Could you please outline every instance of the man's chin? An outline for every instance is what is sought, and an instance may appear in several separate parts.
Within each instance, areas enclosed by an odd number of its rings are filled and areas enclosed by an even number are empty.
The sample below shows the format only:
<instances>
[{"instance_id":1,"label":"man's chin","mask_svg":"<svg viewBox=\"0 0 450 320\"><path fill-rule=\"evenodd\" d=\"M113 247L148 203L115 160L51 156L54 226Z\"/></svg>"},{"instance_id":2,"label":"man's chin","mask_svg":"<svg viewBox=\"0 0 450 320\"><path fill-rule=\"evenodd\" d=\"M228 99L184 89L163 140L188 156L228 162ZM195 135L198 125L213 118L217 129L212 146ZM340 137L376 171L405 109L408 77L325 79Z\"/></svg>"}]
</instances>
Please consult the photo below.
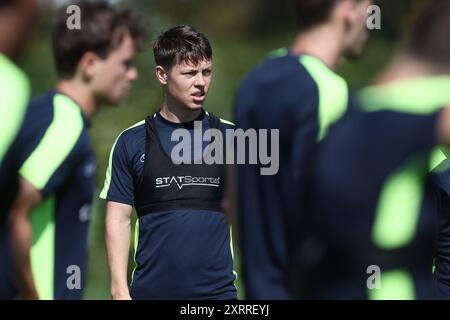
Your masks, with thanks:
<instances>
[{"instance_id":1,"label":"man's chin","mask_svg":"<svg viewBox=\"0 0 450 320\"><path fill-rule=\"evenodd\" d=\"M352 50L347 52L343 55L345 59L352 61L356 61L356 60L360 59L363 53L363 50Z\"/></svg>"},{"instance_id":2,"label":"man's chin","mask_svg":"<svg viewBox=\"0 0 450 320\"><path fill-rule=\"evenodd\" d=\"M123 102L123 98L106 98L108 99L103 99L100 101L100 105L105 105L109 107L118 107Z\"/></svg>"},{"instance_id":3,"label":"man's chin","mask_svg":"<svg viewBox=\"0 0 450 320\"><path fill-rule=\"evenodd\" d=\"M203 108L203 103L199 104L194 103L192 104L191 104L188 106L190 110L194 110L192 111L198 110L202 108Z\"/></svg>"}]
</instances>

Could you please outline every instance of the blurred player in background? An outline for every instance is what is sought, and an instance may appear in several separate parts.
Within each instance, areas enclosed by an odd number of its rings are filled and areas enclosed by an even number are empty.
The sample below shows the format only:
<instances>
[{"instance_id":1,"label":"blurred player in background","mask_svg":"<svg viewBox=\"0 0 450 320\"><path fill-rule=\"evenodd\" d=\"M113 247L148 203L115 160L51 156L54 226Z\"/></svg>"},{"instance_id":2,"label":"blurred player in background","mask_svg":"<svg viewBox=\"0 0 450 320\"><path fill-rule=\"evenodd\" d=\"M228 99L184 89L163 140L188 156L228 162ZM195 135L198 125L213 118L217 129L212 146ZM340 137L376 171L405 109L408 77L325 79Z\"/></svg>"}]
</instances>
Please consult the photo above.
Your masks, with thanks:
<instances>
[{"instance_id":1,"label":"blurred player in background","mask_svg":"<svg viewBox=\"0 0 450 320\"><path fill-rule=\"evenodd\" d=\"M434 149L440 145L450 146L450 36L448 32L450 17L450 1L434 1L414 27L408 45L376 79L374 85L361 91L358 97L344 118L331 128L330 133L320 144L315 162L303 218L296 231L302 236L291 269L290 287L295 298L370 299L424 299L435 298L436 294L432 279L432 264L436 251L436 223L440 213L449 216L449 210L441 210L439 198L443 192L436 184L430 182L429 170L439 163L441 151ZM448 246L448 240L443 246Z\"/></svg>"},{"instance_id":2,"label":"blurred player in background","mask_svg":"<svg viewBox=\"0 0 450 320\"><path fill-rule=\"evenodd\" d=\"M0 299L11 297L10 293L13 289L11 281L12 276L11 268L3 268L11 264L11 257L9 253L6 229L7 225L7 204L12 201L7 192L12 188L17 188L16 178L9 182L9 176L14 176L18 172L13 160L5 161L5 157L21 126L29 100L30 88L27 77L14 62L22 52L27 39L26 36L34 24L37 11L37 1L31 0L5 0L0 2L0 119L0 126L1 130L0 139L0 271Z\"/></svg>"},{"instance_id":3,"label":"blurred player in background","mask_svg":"<svg viewBox=\"0 0 450 320\"><path fill-rule=\"evenodd\" d=\"M142 31L136 18L130 11L116 9L104 1L92 2L83 1L76 3L81 9L81 29L68 29L65 6L58 11L53 29L53 49L58 80L54 88L31 102L24 123L12 148L12 152L19 154L19 188L10 212L10 238L18 283L19 297L29 299L81 299L87 272L88 235L91 205L96 185L96 163L88 131L90 124L89 119L104 105L118 105L128 93L131 84L138 76L133 60L142 35ZM72 275L76 276L71 282L67 279Z\"/></svg>"},{"instance_id":4,"label":"blurred player in background","mask_svg":"<svg viewBox=\"0 0 450 320\"><path fill-rule=\"evenodd\" d=\"M258 165L238 165L237 170L238 188L237 192L239 217L239 239L246 296L249 299L288 299L289 295L286 290L286 266L293 241L290 236L288 216L301 215L296 204L303 196L305 175L310 169L311 160L317 142L326 136L329 126L340 118L346 111L349 98L349 93L346 81L334 72L344 58L355 59L361 55L369 34L366 27L367 9L372 1L343 0L299 0L294 2L295 11L298 17L299 33L289 49L282 49L275 52L266 60L250 72L240 84L235 101L235 115L236 127L244 129L280 129L280 169L277 175L261 177Z\"/></svg>"},{"instance_id":5,"label":"blurred player in background","mask_svg":"<svg viewBox=\"0 0 450 320\"><path fill-rule=\"evenodd\" d=\"M9 0L0 2L0 25L2 32L0 36L1 89L0 96L1 101L0 108L0 113L2 124L2 136L0 140L0 163L1 163L15 135L19 129L26 107L30 90L27 78L13 61L18 58L26 41L25 35L29 32L33 24L37 5L36 1Z\"/></svg>"}]
</instances>

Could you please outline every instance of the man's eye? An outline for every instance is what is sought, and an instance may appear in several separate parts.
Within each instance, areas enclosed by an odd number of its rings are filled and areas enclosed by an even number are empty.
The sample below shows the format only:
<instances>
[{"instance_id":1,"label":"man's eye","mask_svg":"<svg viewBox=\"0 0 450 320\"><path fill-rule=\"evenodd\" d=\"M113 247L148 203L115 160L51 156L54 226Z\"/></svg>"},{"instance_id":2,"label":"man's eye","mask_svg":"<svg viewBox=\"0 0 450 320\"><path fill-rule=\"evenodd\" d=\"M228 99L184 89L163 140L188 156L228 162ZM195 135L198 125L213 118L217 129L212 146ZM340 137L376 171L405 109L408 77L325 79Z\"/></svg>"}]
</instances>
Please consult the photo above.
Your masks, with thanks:
<instances>
[{"instance_id":1,"label":"man's eye","mask_svg":"<svg viewBox=\"0 0 450 320\"><path fill-rule=\"evenodd\" d=\"M213 71L209 70L204 70L203 73L204 76L208 76L212 74L210 73Z\"/></svg>"},{"instance_id":2,"label":"man's eye","mask_svg":"<svg viewBox=\"0 0 450 320\"><path fill-rule=\"evenodd\" d=\"M129 69L133 67L134 65L133 61L126 61L123 63L126 68Z\"/></svg>"}]
</instances>

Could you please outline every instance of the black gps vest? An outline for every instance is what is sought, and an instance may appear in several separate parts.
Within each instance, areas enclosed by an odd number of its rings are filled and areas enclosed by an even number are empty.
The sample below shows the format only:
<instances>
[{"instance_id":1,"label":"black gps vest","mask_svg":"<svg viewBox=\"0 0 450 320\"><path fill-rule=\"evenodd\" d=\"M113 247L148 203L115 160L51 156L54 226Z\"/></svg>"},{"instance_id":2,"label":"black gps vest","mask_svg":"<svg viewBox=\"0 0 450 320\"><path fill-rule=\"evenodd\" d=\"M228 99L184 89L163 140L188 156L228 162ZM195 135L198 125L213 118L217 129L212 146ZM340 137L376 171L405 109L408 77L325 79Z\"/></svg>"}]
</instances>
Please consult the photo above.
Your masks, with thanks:
<instances>
[{"instance_id":1,"label":"black gps vest","mask_svg":"<svg viewBox=\"0 0 450 320\"><path fill-rule=\"evenodd\" d=\"M175 164L162 146L155 124L155 116L148 116L145 122L146 135L145 150L145 160L142 178L135 189L135 206L139 217L147 214L175 210L201 210L222 211L221 204L224 186L225 164L205 164L203 160L201 164ZM209 128L221 129L220 119L208 112Z\"/></svg>"}]
</instances>

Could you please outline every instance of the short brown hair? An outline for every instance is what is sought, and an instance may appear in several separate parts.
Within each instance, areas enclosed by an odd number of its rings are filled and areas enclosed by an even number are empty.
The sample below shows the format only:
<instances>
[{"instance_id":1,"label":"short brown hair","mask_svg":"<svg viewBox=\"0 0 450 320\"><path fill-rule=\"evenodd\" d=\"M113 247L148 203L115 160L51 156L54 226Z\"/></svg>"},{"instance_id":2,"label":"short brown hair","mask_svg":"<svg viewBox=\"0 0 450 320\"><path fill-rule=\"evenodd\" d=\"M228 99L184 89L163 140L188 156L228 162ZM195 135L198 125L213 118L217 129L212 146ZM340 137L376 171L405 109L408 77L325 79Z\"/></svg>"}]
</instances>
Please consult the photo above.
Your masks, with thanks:
<instances>
[{"instance_id":1,"label":"short brown hair","mask_svg":"<svg viewBox=\"0 0 450 320\"><path fill-rule=\"evenodd\" d=\"M84 0L76 3L79 7L81 11L81 28L72 30L67 27L67 18L66 7L62 7L58 12L52 34L53 49L56 68L59 77L65 78L69 78L73 76L81 58L86 52L93 52L97 54L102 58L106 58L110 52L119 46L126 35L130 35L133 39L138 47L142 42L145 35L145 31L138 18L129 10L120 10L112 6L105 1L97 1L93 2Z\"/></svg>"},{"instance_id":2,"label":"short brown hair","mask_svg":"<svg viewBox=\"0 0 450 320\"><path fill-rule=\"evenodd\" d=\"M295 11L298 21L299 26L301 30L308 29L326 21L329 17L334 7L339 0L294 0L293 2Z\"/></svg>"},{"instance_id":3,"label":"short brown hair","mask_svg":"<svg viewBox=\"0 0 450 320\"><path fill-rule=\"evenodd\" d=\"M297 20L300 30L306 30L325 22L329 19L332 12L335 6L340 0L292 0L297 18ZM354 0L359 1L361 0Z\"/></svg>"},{"instance_id":4,"label":"short brown hair","mask_svg":"<svg viewBox=\"0 0 450 320\"><path fill-rule=\"evenodd\" d=\"M5 7L7 7L11 5L14 5L20 2L21 1L15 0L0 0L0 9L1 9Z\"/></svg>"},{"instance_id":5,"label":"short brown hair","mask_svg":"<svg viewBox=\"0 0 450 320\"><path fill-rule=\"evenodd\" d=\"M169 69L174 65L183 62L188 62L195 65L204 60L210 60L212 57L212 49L210 44L205 35L186 25L180 25L167 30L160 34L153 45L153 51L156 64L168 69Z\"/></svg>"},{"instance_id":6,"label":"short brown hair","mask_svg":"<svg viewBox=\"0 0 450 320\"><path fill-rule=\"evenodd\" d=\"M441 65L450 66L450 0L441 0L429 5L428 9L424 13L414 27L411 36L409 51L416 57L429 63L436 65Z\"/></svg>"}]
</instances>

